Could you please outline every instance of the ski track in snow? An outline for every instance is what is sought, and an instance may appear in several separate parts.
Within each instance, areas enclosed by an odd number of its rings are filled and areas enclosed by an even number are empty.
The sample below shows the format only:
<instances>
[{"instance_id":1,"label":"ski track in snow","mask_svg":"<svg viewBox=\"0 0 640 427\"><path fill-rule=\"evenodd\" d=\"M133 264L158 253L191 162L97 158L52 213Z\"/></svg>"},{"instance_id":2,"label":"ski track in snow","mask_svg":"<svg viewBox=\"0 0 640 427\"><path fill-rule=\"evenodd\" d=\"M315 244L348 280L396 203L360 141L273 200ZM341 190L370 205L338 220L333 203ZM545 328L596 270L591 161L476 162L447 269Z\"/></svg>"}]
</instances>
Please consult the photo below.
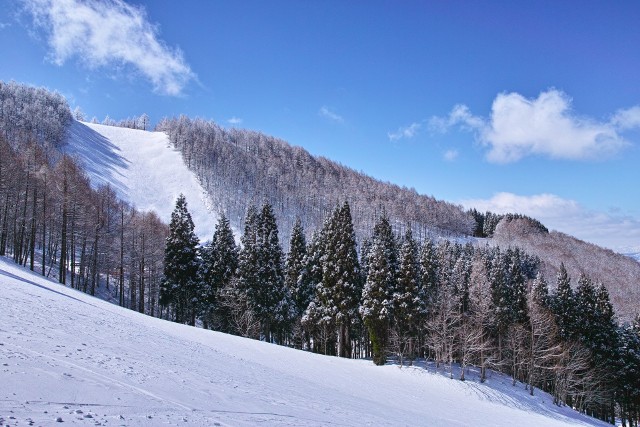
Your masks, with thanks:
<instances>
[{"instance_id":1,"label":"ski track in snow","mask_svg":"<svg viewBox=\"0 0 640 427\"><path fill-rule=\"evenodd\" d=\"M400 369L396 366L376 367L368 360L349 360L323 356L159 320L130 311L47 280L22 269L5 258L0 258L0 425L56 425L59 417L65 425L94 425L157 426L164 425L227 426L277 425L292 426L380 426L384 425L433 426L526 426L607 425L552 404L550 396L537 390L532 398L520 383L513 388L510 378L494 373L485 384L478 383L471 371L468 382L453 380L420 366Z\"/></svg>"},{"instance_id":2,"label":"ski track in snow","mask_svg":"<svg viewBox=\"0 0 640 427\"><path fill-rule=\"evenodd\" d=\"M164 222L168 223L177 198L181 192L185 195L195 226L196 233L202 242L211 239L218 217L214 211L212 201L194 173L189 170L184 163L180 152L172 147L167 134L160 132L152 132L74 121L71 126L65 152L80 161L94 186L110 184L119 197L143 211L155 211Z\"/></svg>"}]
</instances>

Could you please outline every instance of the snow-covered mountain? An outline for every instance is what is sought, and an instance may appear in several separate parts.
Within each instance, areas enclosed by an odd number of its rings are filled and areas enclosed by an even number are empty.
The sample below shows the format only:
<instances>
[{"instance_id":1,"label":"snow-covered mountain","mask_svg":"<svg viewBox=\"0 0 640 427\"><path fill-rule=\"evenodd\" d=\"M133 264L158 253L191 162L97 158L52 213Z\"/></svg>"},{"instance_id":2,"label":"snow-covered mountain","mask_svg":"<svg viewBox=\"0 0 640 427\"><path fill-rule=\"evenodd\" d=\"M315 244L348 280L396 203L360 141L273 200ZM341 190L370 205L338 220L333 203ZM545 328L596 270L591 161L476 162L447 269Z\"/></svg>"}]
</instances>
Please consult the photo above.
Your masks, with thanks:
<instances>
[{"instance_id":1,"label":"snow-covered mountain","mask_svg":"<svg viewBox=\"0 0 640 427\"><path fill-rule=\"evenodd\" d=\"M177 324L138 314L57 284L20 268L8 260L0 258L0 286L2 290L2 308L0 312L0 425L55 425L56 421L74 425L177 425L203 426L226 425L364 426L395 425L461 426L531 426L606 425L564 407L555 406L550 396L537 390L531 397L522 385L511 386L510 379L494 373L485 384L478 383L471 371L466 382L450 379L423 366L401 369L392 365L378 367L368 360L351 360L318 355L270 344Z\"/></svg>"},{"instance_id":2,"label":"snow-covered mountain","mask_svg":"<svg viewBox=\"0 0 640 427\"><path fill-rule=\"evenodd\" d=\"M153 132L73 121L69 130L68 144L64 147L65 152L80 160L93 185L108 184L116 191L119 197L143 211L154 211L168 224L178 196L182 192L187 199L188 207L194 221L196 234L203 241L211 238L218 218L212 207L210 198L194 174L186 166L179 151L173 149L166 134L161 132Z\"/></svg>"}]
</instances>

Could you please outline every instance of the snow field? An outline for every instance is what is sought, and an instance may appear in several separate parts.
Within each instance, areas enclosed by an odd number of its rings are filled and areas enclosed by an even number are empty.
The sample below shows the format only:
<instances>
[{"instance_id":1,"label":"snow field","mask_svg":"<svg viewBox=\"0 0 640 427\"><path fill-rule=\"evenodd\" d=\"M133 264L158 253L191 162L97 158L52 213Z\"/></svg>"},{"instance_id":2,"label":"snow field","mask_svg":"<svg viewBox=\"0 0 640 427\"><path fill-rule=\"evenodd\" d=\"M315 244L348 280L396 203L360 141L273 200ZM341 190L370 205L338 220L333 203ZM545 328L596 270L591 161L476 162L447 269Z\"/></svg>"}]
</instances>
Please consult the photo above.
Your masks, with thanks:
<instances>
[{"instance_id":1,"label":"snow field","mask_svg":"<svg viewBox=\"0 0 640 427\"><path fill-rule=\"evenodd\" d=\"M194 224L196 234L203 243L212 237L218 217L214 210L207 192L203 189L194 173L190 171L184 163L180 152L172 147L166 134L159 132L152 132L74 121L70 130L66 152L80 160L93 185L109 184L122 200L126 201L142 211L155 211L164 222L169 223L176 199L181 192L185 195Z\"/></svg>"},{"instance_id":2,"label":"snow field","mask_svg":"<svg viewBox=\"0 0 640 427\"><path fill-rule=\"evenodd\" d=\"M58 418L67 425L141 425L250 426L254 425L333 426L530 426L606 425L552 404L549 396L539 391L531 398L521 385L512 388L509 378L494 373L487 383L452 380L419 367L401 369L392 365L377 367L367 360L350 360L313 354L266 343L176 324L136 313L49 281L22 269L4 258L0 261L0 425L55 425Z\"/></svg>"}]
</instances>

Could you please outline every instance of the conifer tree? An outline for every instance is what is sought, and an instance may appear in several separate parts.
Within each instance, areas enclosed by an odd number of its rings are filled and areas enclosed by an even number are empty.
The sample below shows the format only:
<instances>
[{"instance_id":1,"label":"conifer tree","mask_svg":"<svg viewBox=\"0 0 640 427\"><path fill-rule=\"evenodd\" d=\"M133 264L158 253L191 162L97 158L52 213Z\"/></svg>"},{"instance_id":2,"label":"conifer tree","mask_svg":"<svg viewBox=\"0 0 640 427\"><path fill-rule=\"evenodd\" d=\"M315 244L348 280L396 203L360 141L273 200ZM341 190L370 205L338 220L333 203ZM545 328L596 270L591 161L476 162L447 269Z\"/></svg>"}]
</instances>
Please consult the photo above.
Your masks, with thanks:
<instances>
[{"instance_id":1,"label":"conifer tree","mask_svg":"<svg viewBox=\"0 0 640 427\"><path fill-rule=\"evenodd\" d=\"M160 303L165 306L169 306L173 308L176 322L195 325L196 309L199 287L198 272L199 268L198 249L198 239L194 232L194 225L190 214L187 208L187 201L181 193L176 202L176 207L172 213L169 229L169 235L166 240L164 263L164 278L161 284L160 295Z\"/></svg>"},{"instance_id":2,"label":"conifer tree","mask_svg":"<svg viewBox=\"0 0 640 427\"><path fill-rule=\"evenodd\" d=\"M373 351L373 360L376 365L384 365L386 361L386 351L388 332L392 309L393 274L385 248L384 242L374 238L369 257L369 269L362 295L362 303L359 310L365 325L368 329Z\"/></svg>"},{"instance_id":3,"label":"conifer tree","mask_svg":"<svg viewBox=\"0 0 640 427\"><path fill-rule=\"evenodd\" d=\"M289 322L292 316L292 304L291 297L284 283L283 252L279 242L278 230L272 206L265 202L258 218L258 229L256 242L258 251L258 290L255 301L257 313L263 324L263 332L265 339L282 343Z\"/></svg>"},{"instance_id":4,"label":"conifer tree","mask_svg":"<svg viewBox=\"0 0 640 427\"><path fill-rule=\"evenodd\" d=\"M394 311L393 309L395 334L401 348L406 350L411 357L413 350L417 344L416 340L420 323L424 320L426 307L424 295L420 282L420 266L418 260L418 246L412 235L410 227L405 234L403 243L399 253L399 265L396 289L393 297ZM400 351L401 357L405 351Z\"/></svg>"},{"instance_id":5,"label":"conifer tree","mask_svg":"<svg viewBox=\"0 0 640 427\"><path fill-rule=\"evenodd\" d=\"M422 292L424 295L425 307L428 314L435 301L437 286L437 268L438 268L434 245L428 238L426 241L424 241L420 250L419 262L420 266L420 278L419 282L422 288Z\"/></svg>"},{"instance_id":6,"label":"conifer tree","mask_svg":"<svg viewBox=\"0 0 640 427\"><path fill-rule=\"evenodd\" d=\"M202 249L201 277L202 285L202 302L201 306L202 318L205 325L224 332L230 332L229 317L225 307L221 303L220 298L222 290L229 286L238 266L238 251L230 224L226 217L223 213L219 219L211 242Z\"/></svg>"},{"instance_id":7,"label":"conifer tree","mask_svg":"<svg viewBox=\"0 0 640 427\"><path fill-rule=\"evenodd\" d=\"M307 325L314 321L322 323L322 328L326 331L333 329L337 343L337 354L341 357L351 357L351 341L350 331L352 324L356 319L361 290L360 266L357 257L355 234L349 205L346 201L341 207L337 206L330 217L326 220L322 230L317 253L321 255L319 261L322 271L321 280L315 287L315 296L305 315ZM333 354L329 348L333 338L325 334L325 353ZM313 271L312 276L317 277Z\"/></svg>"},{"instance_id":8,"label":"conifer tree","mask_svg":"<svg viewBox=\"0 0 640 427\"><path fill-rule=\"evenodd\" d=\"M563 340L567 340L575 338L576 314L575 299L573 291L571 287L571 280L563 263L562 263L556 279L557 284L555 293L552 299L552 309L556 318L559 330L559 335Z\"/></svg>"},{"instance_id":9,"label":"conifer tree","mask_svg":"<svg viewBox=\"0 0 640 427\"><path fill-rule=\"evenodd\" d=\"M290 241L289 250L285 264L285 284L291 295L294 303L296 317L301 317L311 301L313 294L313 289L311 283L308 279L309 275L305 274L305 260L307 253L305 236L303 228L299 219L297 219L294 225Z\"/></svg>"},{"instance_id":10,"label":"conifer tree","mask_svg":"<svg viewBox=\"0 0 640 427\"><path fill-rule=\"evenodd\" d=\"M258 261L259 257L257 244L258 222L258 212L255 206L250 205L245 216L244 231L241 240L241 248L239 252L239 257L237 273L236 291L242 294L246 299L248 305L253 313L257 313L256 307L258 304L257 297L259 290ZM259 338L257 335L252 338Z\"/></svg>"}]
</instances>

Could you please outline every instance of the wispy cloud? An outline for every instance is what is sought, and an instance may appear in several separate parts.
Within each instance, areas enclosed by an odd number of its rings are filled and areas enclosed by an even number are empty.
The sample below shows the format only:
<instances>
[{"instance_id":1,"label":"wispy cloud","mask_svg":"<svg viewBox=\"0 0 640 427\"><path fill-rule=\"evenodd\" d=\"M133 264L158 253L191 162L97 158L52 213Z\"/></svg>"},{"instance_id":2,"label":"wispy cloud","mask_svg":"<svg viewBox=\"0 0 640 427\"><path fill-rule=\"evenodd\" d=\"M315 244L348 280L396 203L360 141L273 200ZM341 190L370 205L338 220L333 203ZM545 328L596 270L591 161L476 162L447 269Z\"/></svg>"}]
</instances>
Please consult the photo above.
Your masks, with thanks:
<instances>
[{"instance_id":1,"label":"wispy cloud","mask_svg":"<svg viewBox=\"0 0 640 427\"><path fill-rule=\"evenodd\" d=\"M130 5L121 0L23 0L25 7L31 14L36 27L44 30L51 50L50 55L55 64L62 65L71 58L78 58L90 68L105 67L120 67L124 65L131 65L150 80L157 92L169 95L180 95L187 83L196 77L178 49L167 46L159 37L158 27L148 21L144 8Z\"/></svg>"},{"instance_id":2,"label":"wispy cloud","mask_svg":"<svg viewBox=\"0 0 640 427\"><path fill-rule=\"evenodd\" d=\"M402 139L409 139L414 137L421 128L421 124L416 122L415 122L405 127L400 127L397 131L388 133L388 138L392 141L396 141Z\"/></svg>"},{"instance_id":3,"label":"wispy cloud","mask_svg":"<svg viewBox=\"0 0 640 427\"><path fill-rule=\"evenodd\" d=\"M459 153L457 150L456 150L451 149L444 152L443 157L445 160L450 162L455 160L458 157Z\"/></svg>"},{"instance_id":4,"label":"wispy cloud","mask_svg":"<svg viewBox=\"0 0 640 427\"><path fill-rule=\"evenodd\" d=\"M640 239L640 219L620 212L606 212L590 210L584 207L574 200L565 199L553 194L543 194L524 196L506 192L501 192L488 199L470 199L459 202L467 208L475 208L480 211L490 211L496 213L519 213L530 216L539 220L549 228L566 233L596 244L616 250L637 246Z\"/></svg>"},{"instance_id":5,"label":"wispy cloud","mask_svg":"<svg viewBox=\"0 0 640 427\"><path fill-rule=\"evenodd\" d=\"M330 109L326 106L322 106L319 110L318 114L322 117L323 117L331 121L338 123L343 123L344 121L343 117L338 114Z\"/></svg>"},{"instance_id":6,"label":"wispy cloud","mask_svg":"<svg viewBox=\"0 0 640 427\"><path fill-rule=\"evenodd\" d=\"M3 30L12 26L10 25L12 24L4 22L0 22L0 30Z\"/></svg>"},{"instance_id":7,"label":"wispy cloud","mask_svg":"<svg viewBox=\"0 0 640 427\"><path fill-rule=\"evenodd\" d=\"M232 125L237 125L242 124L243 120L244 119L240 118L234 116L227 120L228 123Z\"/></svg>"},{"instance_id":8,"label":"wispy cloud","mask_svg":"<svg viewBox=\"0 0 640 427\"><path fill-rule=\"evenodd\" d=\"M575 114L571 107L571 99L563 92L553 89L541 93L536 99L528 99L517 93L500 93L493 102L491 113L489 119L473 115L465 105L456 105L447 117L432 117L429 122L431 130L443 132L456 128L474 132L482 145L488 147L487 158L490 162L503 163L515 162L529 155L544 155L552 158L577 160L601 158L615 154L629 144L620 133L626 130L640 127L640 107L617 111L609 121L601 121Z\"/></svg>"}]
</instances>

